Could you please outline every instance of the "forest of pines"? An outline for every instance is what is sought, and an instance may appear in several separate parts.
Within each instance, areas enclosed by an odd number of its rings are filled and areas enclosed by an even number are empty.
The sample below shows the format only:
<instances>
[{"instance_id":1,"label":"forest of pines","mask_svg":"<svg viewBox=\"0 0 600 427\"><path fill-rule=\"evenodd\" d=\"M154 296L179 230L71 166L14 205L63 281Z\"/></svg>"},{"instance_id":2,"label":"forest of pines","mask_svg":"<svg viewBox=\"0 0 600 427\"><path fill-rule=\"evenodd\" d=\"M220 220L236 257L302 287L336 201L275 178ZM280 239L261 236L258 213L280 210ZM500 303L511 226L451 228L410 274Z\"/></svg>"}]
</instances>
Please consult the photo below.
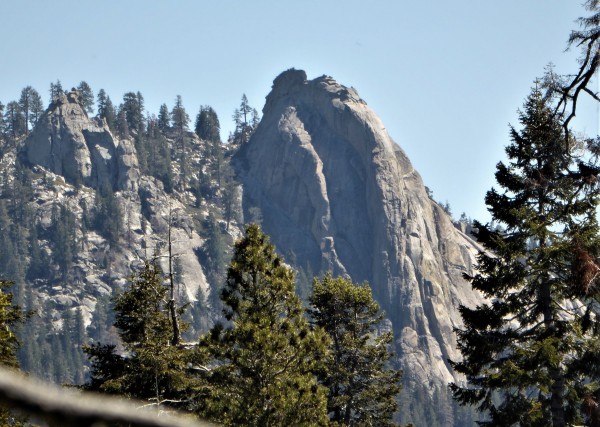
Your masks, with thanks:
<instances>
[{"instance_id":1,"label":"forest of pines","mask_svg":"<svg viewBox=\"0 0 600 427\"><path fill-rule=\"evenodd\" d=\"M124 287L98 299L92 325L87 329L80 310L68 310L61 315L59 330L51 328L56 319L46 317L52 301L40 308L23 282L49 276L57 283L76 279L72 261L78 252L74 214L60 204L53 207L49 225L41 227L27 207L32 200L33 171L17 155L13 177L2 173L0 193L0 365L89 391L121 396L164 411L179 411L229 426L394 426L400 418L421 425L440 425L445 421L425 408L415 409L401 393L402 372L397 368L392 334L383 325L385 314L374 300L368 283L358 284L326 272L317 278L300 266L287 264L261 229L261 210L251 209L243 235L233 243L224 231L240 216L235 178L230 165L231 150L249 141L261 118L244 95L233 115L235 128L226 144L221 142L219 117L210 106L201 106L192 129L198 139L207 142L204 168L196 175L190 153L190 118L178 94L171 110L163 103L157 115L146 113L141 92L127 92L117 107L102 88L96 96L84 80L76 87L83 110L102 119L114 134L134 141L141 172L160 181L166 193L190 194L190 210L210 201L211 211L200 227L207 243L200 256L213 283L219 283L219 290L206 297L200 287L195 303L177 300L178 260L171 250L171 217L168 223L167 272L161 268L159 252L148 254L130 274ZM580 68L565 77L548 70L534 85L519 113L519 126L511 126L505 160L496 164L496 185L484 198L493 221L472 223L473 234L484 248L479 254L476 274L464 277L486 300L478 306L460 306L463 325L454 331L462 358L448 361L462 380L448 384L456 403L468 408L455 423L497 426L600 426L600 239L597 208L600 201L600 140L573 132L572 123L581 95L600 101L589 85L600 63L600 2L587 0L590 16L580 20L581 29L570 34L569 45L581 48ZM19 100L0 105L0 156L22 143L44 113L42 96L28 85ZM110 186L96 189L94 208L82 207L82 226L98 233L112 245L124 244L127 226L121 222L120 206ZM2 426L37 425L7 406L0 411ZM50 103L66 95L59 80L50 85ZM41 250L38 243L40 238L52 243L50 252Z\"/></svg>"}]
</instances>

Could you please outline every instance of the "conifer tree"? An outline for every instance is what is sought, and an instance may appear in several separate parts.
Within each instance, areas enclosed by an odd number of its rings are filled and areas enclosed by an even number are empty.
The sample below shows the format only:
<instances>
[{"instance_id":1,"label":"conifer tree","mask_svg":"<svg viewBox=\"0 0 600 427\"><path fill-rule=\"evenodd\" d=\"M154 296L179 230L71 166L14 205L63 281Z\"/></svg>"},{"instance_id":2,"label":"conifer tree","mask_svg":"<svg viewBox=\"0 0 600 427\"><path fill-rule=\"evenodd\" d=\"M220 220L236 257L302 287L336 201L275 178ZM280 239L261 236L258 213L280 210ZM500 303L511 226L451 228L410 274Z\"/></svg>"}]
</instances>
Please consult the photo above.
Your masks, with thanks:
<instances>
[{"instance_id":1,"label":"conifer tree","mask_svg":"<svg viewBox=\"0 0 600 427\"><path fill-rule=\"evenodd\" d=\"M401 372L388 366L392 357L389 348L393 340L392 331L380 333L378 329L383 318L379 305L374 301L368 284L359 285L346 278L333 278L329 273L321 280L315 279L313 283L313 292L310 298L310 313L315 325L323 328L331 338L331 361L320 373L320 382L329 389L328 400L328 411L332 422L347 426L375 425L380 426L393 426L393 416L398 408L396 397L400 391Z\"/></svg>"},{"instance_id":2,"label":"conifer tree","mask_svg":"<svg viewBox=\"0 0 600 427\"><path fill-rule=\"evenodd\" d=\"M600 252L596 208L599 200L598 167L594 159L599 152L598 141L577 141L565 133L561 116L554 113L536 84L520 113L521 129L511 128L511 142L506 149L509 162L497 164L496 180L501 190L493 189L486 194L486 203L493 219L491 224L475 223L476 237L489 251L479 255L477 275L469 278L473 287L485 295L489 301L475 307L459 307L465 326L457 331L458 345L464 360L452 363L456 371L465 375L468 383L451 385L455 397L462 405L473 405L489 417L482 425L545 425L561 426L582 423L585 417L584 406L600 401L600 372L597 361L600 356L600 320L597 302L600 295L600 267L597 262ZM501 224L500 230L492 224Z\"/></svg>"},{"instance_id":3,"label":"conifer tree","mask_svg":"<svg viewBox=\"0 0 600 427\"><path fill-rule=\"evenodd\" d=\"M152 402L159 406L182 408L191 408L198 382L188 371L188 354L180 347L171 345L172 331L167 308L168 288L163 285L164 278L161 270L156 263L146 262L144 268L130 280L130 288L115 298L115 324L126 351L124 355L117 354L115 345L98 343L84 347L84 351L90 359L92 366L90 382L84 388L91 390L123 395Z\"/></svg>"},{"instance_id":4,"label":"conifer tree","mask_svg":"<svg viewBox=\"0 0 600 427\"><path fill-rule=\"evenodd\" d=\"M50 98L53 103L57 98L59 98L64 92L60 80L57 80L56 83L50 83Z\"/></svg>"},{"instance_id":5,"label":"conifer tree","mask_svg":"<svg viewBox=\"0 0 600 427\"><path fill-rule=\"evenodd\" d=\"M125 93L123 97L122 111L124 112L128 127L129 130L137 132L138 136L144 132L144 100L142 94L138 91L137 93L131 92Z\"/></svg>"},{"instance_id":6,"label":"conifer tree","mask_svg":"<svg viewBox=\"0 0 600 427\"><path fill-rule=\"evenodd\" d=\"M220 142L220 125L218 117L213 108L209 106L201 106L195 122L195 131L199 138L212 142Z\"/></svg>"},{"instance_id":7,"label":"conifer tree","mask_svg":"<svg viewBox=\"0 0 600 427\"><path fill-rule=\"evenodd\" d=\"M27 124L26 122L25 115L19 103L15 101L10 101L6 106L4 118L6 134L14 142L17 138L26 133Z\"/></svg>"},{"instance_id":8,"label":"conifer tree","mask_svg":"<svg viewBox=\"0 0 600 427\"><path fill-rule=\"evenodd\" d=\"M94 95L92 90L88 83L82 80L77 87L77 89L80 93L81 103L85 111L89 114L93 114L94 110Z\"/></svg>"},{"instance_id":9,"label":"conifer tree","mask_svg":"<svg viewBox=\"0 0 600 427\"><path fill-rule=\"evenodd\" d=\"M12 295L9 291L13 283L6 280L0 280L0 366L18 369L17 351L22 343L16 338L15 329L19 323L24 322L25 316L20 307L14 305ZM0 407L0 424L3 426L21 426L20 422L8 409Z\"/></svg>"},{"instance_id":10,"label":"conifer tree","mask_svg":"<svg viewBox=\"0 0 600 427\"><path fill-rule=\"evenodd\" d=\"M304 317L301 302L294 292L294 272L284 265L267 238L256 225L249 225L245 237L236 243L234 254L222 294L225 318L232 323L229 328L215 327L203 343L208 345L218 363L211 373L210 380L213 392L208 401L208 412L227 425L264 426L314 426L327 424L325 388L317 384L314 372L324 358L328 339L320 327L312 331Z\"/></svg>"},{"instance_id":11,"label":"conifer tree","mask_svg":"<svg viewBox=\"0 0 600 427\"><path fill-rule=\"evenodd\" d=\"M158 122L158 128L163 132L167 130L170 126L170 114L167 105L163 103L160 107L159 109Z\"/></svg>"},{"instance_id":12,"label":"conifer tree","mask_svg":"<svg viewBox=\"0 0 600 427\"><path fill-rule=\"evenodd\" d=\"M98 116L105 119L108 125L111 130L115 130L116 126L116 112L113 104L110 98L103 89L100 89L97 96L97 100Z\"/></svg>"}]
</instances>

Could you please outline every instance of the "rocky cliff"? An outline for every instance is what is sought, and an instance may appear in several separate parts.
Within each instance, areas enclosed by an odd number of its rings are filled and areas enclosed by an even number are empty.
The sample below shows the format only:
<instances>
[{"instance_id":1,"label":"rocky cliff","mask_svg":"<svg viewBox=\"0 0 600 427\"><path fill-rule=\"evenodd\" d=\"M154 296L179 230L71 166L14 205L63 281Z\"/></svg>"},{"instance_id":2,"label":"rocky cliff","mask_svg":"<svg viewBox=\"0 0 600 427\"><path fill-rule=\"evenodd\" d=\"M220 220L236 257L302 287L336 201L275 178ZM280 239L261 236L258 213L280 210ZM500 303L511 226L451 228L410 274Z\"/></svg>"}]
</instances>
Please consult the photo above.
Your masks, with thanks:
<instances>
[{"instance_id":1,"label":"rocky cliff","mask_svg":"<svg viewBox=\"0 0 600 427\"><path fill-rule=\"evenodd\" d=\"M315 273L330 271L338 275L348 275L356 282L368 281L393 326L399 357L407 380L418 384L443 386L454 379L447 358L459 358L452 329L460 323L458 304L474 305L481 299L462 278L462 273L471 271L479 247L471 238L454 227L451 219L440 206L429 198L421 178L403 151L388 135L382 122L352 88L345 87L327 76L308 81L304 71L288 70L276 78L263 110L263 118L249 142L240 148L233 161L244 186L244 209L259 208L262 212L263 226L282 254L293 254L297 265L305 266Z\"/></svg>"},{"instance_id":2,"label":"rocky cliff","mask_svg":"<svg viewBox=\"0 0 600 427\"><path fill-rule=\"evenodd\" d=\"M23 286L34 291L32 306L43 312L47 306L56 328L60 328L63 312L80 308L87 327L92 322L98 299L122 288L130 276L144 260L156 257L167 272L167 242L170 233L177 272L178 303L195 302L199 287L204 295L210 295L210 287L199 257L206 239L200 236L198 224L207 217L209 208L206 203L199 209L192 209L187 184L198 175L192 174L178 186L182 190L167 192L162 182L150 175L141 173L133 137L115 137L103 119L97 117L89 118L82 106L77 91L72 91L54 99L33 130L18 146L19 153L9 148L0 161L3 170L12 175L19 162L29 168L31 193L25 209L31 213L31 229L35 228L36 234L26 230L24 239L38 238L31 245L39 246L45 265L45 271L37 276L27 273ZM69 263L56 261L64 257L65 245L59 247L55 241L57 228L55 214L61 207L72 215L68 237ZM198 170L203 144L194 133L187 132L185 136L189 152L187 162ZM10 178L2 183L2 198L10 200ZM112 236L103 227L109 222L119 225ZM172 169L178 170L178 159L172 158ZM230 233L240 233L235 226L230 226ZM33 262L29 256L29 268Z\"/></svg>"}]
</instances>

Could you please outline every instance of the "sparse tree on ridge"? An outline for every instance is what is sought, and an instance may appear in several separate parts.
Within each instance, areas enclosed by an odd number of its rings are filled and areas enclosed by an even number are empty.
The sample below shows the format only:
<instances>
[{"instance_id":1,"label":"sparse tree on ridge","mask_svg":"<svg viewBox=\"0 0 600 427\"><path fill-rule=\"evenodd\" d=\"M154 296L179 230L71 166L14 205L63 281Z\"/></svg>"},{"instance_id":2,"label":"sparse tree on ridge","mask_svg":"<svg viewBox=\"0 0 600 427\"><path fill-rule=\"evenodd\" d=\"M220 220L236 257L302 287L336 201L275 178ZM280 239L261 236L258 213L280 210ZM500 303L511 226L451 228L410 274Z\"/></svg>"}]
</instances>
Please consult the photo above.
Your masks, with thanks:
<instances>
[{"instance_id":1,"label":"sparse tree on ridge","mask_svg":"<svg viewBox=\"0 0 600 427\"><path fill-rule=\"evenodd\" d=\"M233 118L236 128L233 135L233 142L242 144L248 142L251 136L259 122L258 113L256 110L249 105L248 100L245 94L243 94L239 109L234 110Z\"/></svg>"},{"instance_id":2,"label":"sparse tree on ridge","mask_svg":"<svg viewBox=\"0 0 600 427\"><path fill-rule=\"evenodd\" d=\"M158 128L163 132L167 130L170 126L170 114L167 105L163 103L160 107L159 111L158 120Z\"/></svg>"},{"instance_id":3,"label":"sparse tree on ridge","mask_svg":"<svg viewBox=\"0 0 600 427\"><path fill-rule=\"evenodd\" d=\"M123 109L127 123L129 131L136 131L139 136L144 132L144 100L142 94L138 91L137 93L131 92L125 93L123 97Z\"/></svg>"},{"instance_id":4,"label":"sparse tree on ridge","mask_svg":"<svg viewBox=\"0 0 600 427\"><path fill-rule=\"evenodd\" d=\"M57 80L56 83L50 83L50 98L52 102L54 101L61 96L64 92L60 80Z\"/></svg>"},{"instance_id":5,"label":"sparse tree on ridge","mask_svg":"<svg viewBox=\"0 0 600 427\"><path fill-rule=\"evenodd\" d=\"M40 95L35 89L30 86L26 86L21 92L21 95L19 101L19 107L25 117L25 134L27 135L29 131L29 123L33 127L37 121L43 110L43 107Z\"/></svg>"},{"instance_id":6,"label":"sparse tree on ridge","mask_svg":"<svg viewBox=\"0 0 600 427\"><path fill-rule=\"evenodd\" d=\"M113 104L110 98L103 89L99 90L97 97L98 117L105 119L109 128L114 131L116 127L116 120L117 122L116 112Z\"/></svg>"},{"instance_id":7,"label":"sparse tree on ridge","mask_svg":"<svg viewBox=\"0 0 600 427\"><path fill-rule=\"evenodd\" d=\"M204 140L216 143L220 143L220 125L218 117L213 108L209 106L201 106L196 118L195 127L195 132L198 136L200 138Z\"/></svg>"},{"instance_id":8,"label":"sparse tree on ridge","mask_svg":"<svg viewBox=\"0 0 600 427\"><path fill-rule=\"evenodd\" d=\"M27 125L26 123L25 116L18 102L14 101L10 101L6 106L6 111L4 117L6 135L14 141L20 136L25 134Z\"/></svg>"},{"instance_id":9,"label":"sparse tree on ridge","mask_svg":"<svg viewBox=\"0 0 600 427\"><path fill-rule=\"evenodd\" d=\"M77 90L80 92L81 102L84 109L88 114L93 114L94 110L94 95L92 90L88 83L82 80L77 87Z\"/></svg>"}]
</instances>

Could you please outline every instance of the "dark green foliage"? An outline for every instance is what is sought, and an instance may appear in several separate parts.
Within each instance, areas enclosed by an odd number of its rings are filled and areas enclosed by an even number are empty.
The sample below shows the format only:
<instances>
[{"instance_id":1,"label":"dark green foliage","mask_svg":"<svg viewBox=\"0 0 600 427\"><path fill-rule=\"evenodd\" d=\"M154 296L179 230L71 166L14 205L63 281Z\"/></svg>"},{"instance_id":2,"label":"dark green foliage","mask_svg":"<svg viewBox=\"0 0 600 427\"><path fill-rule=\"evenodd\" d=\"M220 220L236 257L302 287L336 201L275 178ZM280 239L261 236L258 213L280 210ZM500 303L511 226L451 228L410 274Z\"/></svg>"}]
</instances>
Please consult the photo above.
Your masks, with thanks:
<instances>
[{"instance_id":1,"label":"dark green foliage","mask_svg":"<svg viewBox=\"0 0 600 427\"><path fill-rule=\"evenodd\" d=\"M203 263L207 268L207 275L210 283L219 285L224 282L227 265L229 261L227 254L227 243L223 234L220 225L215 217L211 212L207 219L204 228L207 237L203 253ZM221 309L221 302L218 290L218 287L211 292L209 302L215 314L219 313Z\"/></svg>"},{"instance_id":2,"label":"dark green foliage","mask_svg":"<svg viewBox=\"0 0 600 427\"><path fill-rule=\"evenodd\" d=\"M325 391L317 382L313 372L319 367L324 359L328 340L325 333L320 329L311 330L303 314L301 302L294 292L294 274L275 253L273 246L256 225L250 225L246 230L246 236L236 243L234 254L222 294L225 315L231 326L227 328L218 325L202 342L215 357L217 364L210 372L211 394L207 401L207 412L227 425L266 426L311 426L327 424Z\"/></svg>"},{"instance_id":3,"label":"dark green foliage","mask_svg":"<svg viewBox=\"0 0 600 427\"><path fill-rule=\"evenodd\" d=\"M158 128L163 132L170 128L170 114L167 105L163 103L160 107L158 117Z\"/></svg>"},{"instance_id":4,"label":"dark green foliage","mask_svg":"<svg viewBox=\"0 0 600 427\"><path fill-rule=\"evenodd\" d=\"M389 350L393 340L392 331L382 332L377 329L384 318L379 305L374 301L368 284L358 285L345 278L333 278L329 273L321 280L316 279L313 283L313 293L310 299L310 314L315 325L324 329L331 338L331 362L320 371L319 378L321 383L328 388L328 411L332 422L348 426L394 426L393 417L398 408L396 398L400 391L401 371L390 368L392 356Z\"/></svg>"},{"instance_id":5,"label":"dark green foliage","mask_svg":"<svg viewBox=\"0 0 600 427\"><path fill-rule=\"evenodd\" d=\"M154 132L146 135L141 138L137 138L137 144L138 159L142 173L152 176L162 181L166 192L171 193L173 189L173 174L171 162L171 149L168 141L162 133L158 132Z\"/></svg>"},{"instance_id":6,"label":"dark green foliage","mask_svg":"<svg viewBox=\"0 0 600 427\"><path fill-rule=\"evenodd\" d=\"M0 280L0 365L14 368L18 368L17 351L21 344L15 333L15 327L25 320L25 316L20 307L13 304L13 296L9 291L14 283L7 280Z\"/></svg>"},{"instance_id":7,"label":"dark green foliage","mask_svg":"<svg viewBox=\"0 0 600 427\"><path fill-rule=\"evenodd\" d=\"M27 124L26 117L19 103L15 101L11 101L6 106L4 115L5 131L7 138L13 142L19 137L23 135L27 132Z\"/></svg>"},{"instance_id":8,"label":"dark green foliage","mask_svg":"<svg viewBox=\"0 0 600 427\"><path fill-rule=\"evenodd\" d=\"M57 80L56 83L50 83L50 98L53 103L58 97L59 97L64 94L64 91L61 84L60 80Z\"/></svg>"},{"instance_id":9,"label":"dark green foliage","mask_svg":"<svg viewBox=\"0 0 600 427\"><path fill-rule=\"evenodd\" d=\"M30 86L26 86L22 91L19 101L19 105L25 117L25 132L27 135L29 128L29 124L33 128L37 122L43 111L43 105L41 97L37 91Z\"/></svg>"},{"instance_id":10,"label":"dark green foliage","mask_svg":"<svg viewBox=\"0 0 600 427\"><path fill-rule=\"evenodd\" d=\"M0 153L2 153L4 149L4 144L6 140L6 126L4 114L5 114L5 106L1 101L0 104Z\"/></svg>"},{"instance_id":11,"label":"dark green foliage","mask_svg":"<svg viewBox=\"0 0 600 427\"><path fill-rule=\"evenodd\" d=\"M49 239L52 243L53 247L53 260L59 268L60 279L66 279L70 273L73 261L76 255L76 237L75 233L76 227L76 218L66 206L54 204L52 212L52 223L49 232Z\"/></svg>"},{"instance_id":12,"label":"dark green foliage","mask_svg":"<svg viewBox=\"0 0 600 427\"><path fill-rule=\"evenodd\" d=\"M113 301L117 294L102 294L97 297L97 301L88 330L89 338L95 343L116 343L116 336L111 336L110 331L115 322L114 313L114 305Z\"/></svg>"},{"instance_id":13,"label":"dark green foliage","mask_svg":"<svg viewBox=\"0 0 600 427\"><path fill-rule=\"evenodd\" d=\"M103 89L99 90L97 97L98 117L106 119L107 124L113 132L116 128L116 121L117 123L116 111L110 98Z\"/></svg>"},{"instance_id":14,"label":"dark green foliage","mask_svg":"<svg viewBox=\"0 0 600 427\"><path fill-rule=\"evenodd\" d=\"M106 238L111 245L115 246L118 242L123 228L121 207L110 185L106 185L96 192L96 197L94 221L94 229Z\"/></svg>"},{"instance_id":15,"label":"dark green foliage","mask_svg":"<svg viewBox=\"0 0 600 427\"><path fill-rule=\"evenodd\" d=\"M77 89L80 93L80 101L85 111L89 114L93 114L94 110L94 95L92 90L88 83L82 80L77 87Z\"/></svg>"},{"instance_id":16,"label":"dark green foliage","mask_svg":"<svg viewBox=\"0 0 600 427\"><path fill-rule=\"evenodd\" d=\"M258 125L259 121L258 112L248 104L248 100L245 94L243 94L239 109L234 110L233 118L236 128L231 138L231 142L241 144L248 142L252 134Z\"/></svg>"},{"instance_id":17,"label":"dark green foliage","mask_svg":"<svg viewBox=\"0 0 600 427\"><path fill-rule=\"evenodd\" d=\"M128 138L130 135L130 130L125 111L122 104L119 107L116 115L115 128L118 134L122 138Z\"/></svg>"},{"instance_id":18,"label":"dark green foliage","mask_svg":"<svg viewBox=\"0 0 600 427\"><path fill-rule=\"evenodd\" d=\"M24 321L26 316L19 307L13 304L13 297L9 290L14 283L6 280L0 280L0 365L14 369L18 369L17 352L21 344L14 332L18 325ZM4 408L0 405L0 424L3 426L21 426L22 420L12 414L8 408Z\"/></svg>"},{"instance_id":19,"label":"dark green foliage","mask_svg":"<svg viewBox=\"0 0 600 427\"><path fill-rule=\"evenodd\" d=\"M195 127L195 131L199 138L208 141L216 143L216 142L220 143L220 125L218 117L213 108L209 106L202 106L196 118Z\"/></svg>"},{"instance_id":20,"label":"dark green foliage","mask_svg":"<svg viewBox=\"0 0 600 427\"><path fill-rule=\"evenodd\" d=\"M137 93L131 92L124 93L123 99L122 110L125 116L129 132L130 131L136 131L137 135L141 135L144 131L144 100L142 94L138 91Z\"/></svg>"},{"instance_id":21,"label":"dark green foliage","mask_svg":"<svg viewBox=\"0 0 600 427\"><path fill-rule=\"evenodd\" d=\"M152 263L146 263L144 269L134 276L131 280L129 289L115 298L115 324L126 351L125 355L117 354L115 346L98 343L83 347L92 364L91 381L84 388L91 390L124 395L153 402L157 405L184 408L191 408L197 382L187 369L191 354L180 347L170 345L172 329L166 305L168 290L163 284L163 276L159 267Z\"/></svg>"},{"instance_id":22,"label":"dark green foliage","mask_svg":"<svg viewBox=\"0 0 600 427\"><path fill-rule=\"evenodd\" d=\"M585 417L583 406L589 399L597 401L600 387L600 372L588 362L600 358L600 348L597 300L600 295L596 277L600 267L596 261L600 255L600 243L596 212L599 196L597 177L600 171L586 147L595 148L596 141L577 141L565 133L561 116L555 115L536 86L527 99L520 115L521 130L511 128L511 142L506 149L509 162L497 164L496 179L502 191L492 189L487 193L486 203L494 221L502 226L500 230L491 224L475 223L476 236L490 252L479 254L478 275L468 278L474 288L483 293L490 301L475 307L460 306L464 327L456 331L463 361L453 363L455 370L467 377L468 385L451 384L455 397L462 405L473 405L489 416L484 425L552 425L581 424Z\"/></svg>"}]
</instances>

